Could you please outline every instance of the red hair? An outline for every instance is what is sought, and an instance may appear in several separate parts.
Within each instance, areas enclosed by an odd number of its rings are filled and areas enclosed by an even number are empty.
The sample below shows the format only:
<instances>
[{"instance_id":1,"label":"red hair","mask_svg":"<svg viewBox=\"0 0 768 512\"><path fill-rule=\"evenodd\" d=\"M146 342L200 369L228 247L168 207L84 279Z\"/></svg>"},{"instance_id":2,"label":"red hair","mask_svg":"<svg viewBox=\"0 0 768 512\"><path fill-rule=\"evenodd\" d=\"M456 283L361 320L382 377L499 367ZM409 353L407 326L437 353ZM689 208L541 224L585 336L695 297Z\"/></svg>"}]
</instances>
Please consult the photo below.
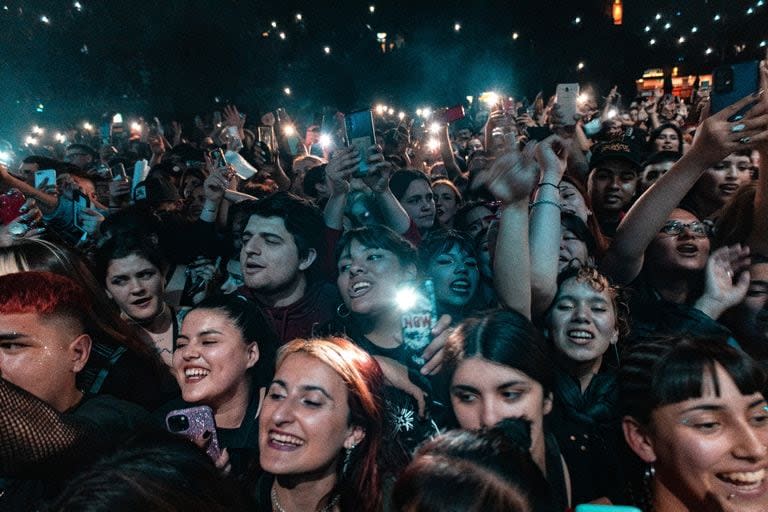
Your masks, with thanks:
<instances>
[{"instance_id":1,"label":"red hair","mask_svg":"<svg viewBox=\"0 0 768 512\"><path fill-rule=\"evenodd\" d=\"M43 315L51 315L55 314L75 317L82 321L86 312L90 310L90 301L88 296L82 288L71 279L51 272L28 271L0 276L0 314L26 314L31 313Z\"/></svg>"},{"instance_id":2,"label":"red hair","mask_svg":"<svg viewBox=\"0 0 768 512\"><path fill-rule=\"evenodd\" d=\"M340 473L337 488L342 498L341 509L371 512L381 510L381 477L377 462L382 447L384 415L383 395L384 376L380 366L372 356L348 340L340 337L308 339L296 339L280 348L277 357L276 369L291 354L302 353L312 356L331 367L343 380L347 387L350 412L349 424L361 427L365 430L365 436L358 446L353 450L348 474Z\"/></svg>"}]
</instances>

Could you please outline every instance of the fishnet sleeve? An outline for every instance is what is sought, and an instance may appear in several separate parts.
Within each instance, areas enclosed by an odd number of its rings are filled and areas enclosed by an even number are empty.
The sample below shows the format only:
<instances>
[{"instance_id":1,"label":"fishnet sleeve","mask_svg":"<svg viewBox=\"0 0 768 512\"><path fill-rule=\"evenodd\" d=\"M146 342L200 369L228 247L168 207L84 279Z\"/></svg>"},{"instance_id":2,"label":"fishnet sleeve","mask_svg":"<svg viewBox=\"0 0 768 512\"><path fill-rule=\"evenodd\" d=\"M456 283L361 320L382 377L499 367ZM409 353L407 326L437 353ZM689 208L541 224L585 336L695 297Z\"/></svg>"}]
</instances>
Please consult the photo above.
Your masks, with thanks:
<instances>
[{"instance_id":1,"label":"fishnet sleeve","mask_svg":"<svg viewBox=\"0 0 768 512\"><path fill-rule=\"evenodd\" d=\"M95 436L86 425L77 422L60 413L38 398L0 378L0 475L8 477L40 477L64 471L83 460L80 454L91 451L80 449Z\"/></svg>"}]
</instances>

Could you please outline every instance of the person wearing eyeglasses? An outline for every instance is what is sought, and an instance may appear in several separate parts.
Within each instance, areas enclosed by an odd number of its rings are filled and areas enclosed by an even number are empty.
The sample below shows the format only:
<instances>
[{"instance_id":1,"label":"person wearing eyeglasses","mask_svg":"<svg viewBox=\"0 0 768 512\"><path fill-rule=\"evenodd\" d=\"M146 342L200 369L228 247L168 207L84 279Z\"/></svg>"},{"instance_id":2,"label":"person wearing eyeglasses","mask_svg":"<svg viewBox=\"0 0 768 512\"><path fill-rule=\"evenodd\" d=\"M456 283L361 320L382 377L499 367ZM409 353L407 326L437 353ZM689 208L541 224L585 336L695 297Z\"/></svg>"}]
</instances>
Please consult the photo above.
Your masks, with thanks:
<instances>
[{"instance_id":1,"label":"person wearing eyeglasses","mask_svg":"<svg viewBox=\"0 0 768 512\"><path fill-rule=\"evenodd\" d=\"M743 300L749 284L749 249L739 244L722 247L711 253L709 235L702 218L680 206L685 197L708 170L739 149L745 149L757 144L752 140L764 137L766 128L761 125L762 115L768 112L768 103L764 98L743 115L738 112L755 99L747 97L706 119L698 128L697 136L688 152L664 175L636 201L623 220L607 253L600 263L602 269L616 284L629 286L633 291L630 306L632 321L631 336L632 340L691 332L701 335L731 336L730 331L716 321L725 310Z\"/></svg>"}]
</instances>

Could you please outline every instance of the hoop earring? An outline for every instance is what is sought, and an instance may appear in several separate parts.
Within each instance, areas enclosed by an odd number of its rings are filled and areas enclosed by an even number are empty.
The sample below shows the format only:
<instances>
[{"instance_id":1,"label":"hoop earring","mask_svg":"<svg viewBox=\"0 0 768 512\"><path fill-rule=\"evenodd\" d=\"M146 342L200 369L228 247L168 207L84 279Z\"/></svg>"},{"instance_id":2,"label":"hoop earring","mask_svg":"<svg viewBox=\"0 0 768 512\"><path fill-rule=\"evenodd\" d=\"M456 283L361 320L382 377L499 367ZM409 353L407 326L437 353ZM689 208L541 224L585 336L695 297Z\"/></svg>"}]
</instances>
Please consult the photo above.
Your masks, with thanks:
<instances>
[{"instance_id":1,"label":"hoop earring","mask_svg":"<svg viewBox=\"0 0 768 512\"><path fill-rule=\"evenodd\" d=\"M349 317L351 313L350 311L344 303L342 303L337 306L336 311L337 315L341 318L345 318Z\"/></svg>"}]
</instances>

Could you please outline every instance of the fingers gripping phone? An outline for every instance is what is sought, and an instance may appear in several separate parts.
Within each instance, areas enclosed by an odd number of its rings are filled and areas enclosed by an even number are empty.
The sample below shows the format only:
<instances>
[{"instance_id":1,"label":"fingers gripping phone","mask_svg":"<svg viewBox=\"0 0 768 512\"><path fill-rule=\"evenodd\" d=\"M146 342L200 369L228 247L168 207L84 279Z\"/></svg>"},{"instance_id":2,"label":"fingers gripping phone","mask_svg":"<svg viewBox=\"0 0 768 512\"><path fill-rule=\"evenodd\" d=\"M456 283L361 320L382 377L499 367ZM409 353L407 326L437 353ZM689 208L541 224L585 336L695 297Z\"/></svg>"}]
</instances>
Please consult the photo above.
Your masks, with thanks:
<instances>
[{"instance_id":1,"label":"fingers gripping phone","mask_svg":"<svg viewBox=\"0 0 768 512\"><path fill-rule=\"evenodd\" d=\"M216 431L215 421L212 409L207 406L198 406L189 408L170 411L166 416L166 426L168 431L186 438L205 450L209 457L214 461L218 460L221 454L221 450L219 444Z\"/></svg>"},{"instance_id":2,"label":"fingers gripping phone","mask_svg":"<svg viewBox=\"0 0 768 512\"><path fill-rule=\"evenodd\" d=\"M437 321L437 308L434 283L430 278L414 285L410 284L401 288L396 297L398 307L402 310L401 317L401 328L403 343L410 355L412 361L420 366L425 363L421 355L424 350L432 341L432 329Z\"/></svg>"},{"instance_id":3,"label":"fingers gripping phone","mask_svg":"<svg viewBox=\"0 0 768 512\"><path fill-rule=\"evenodd\" d=\"M577 108L577 99L579 95L579 84L575 83L567 83L563 84L558 84L556 88L556 102L559 106L563 121L563 126L574 126L576 122Z\"/></svg>"},{"instance_id":4,"label":"fingers gripping phone","mask_svg":"<svg viewBox=\"0 0 768 512\"><path fill-rule=\"evenodd\" d=\"M73 192L73 222L74 226L82 231L86 231L80 218L80 213L85 210L91 207L91 202L89 198L83 194L77 188Z\"/></svg>"},{"instance_id":5,"label":"fingers gripping phone","mask_svg":"<svg viewBox=\"0 0 768 512\"><path fill-rule=\"evenodd\" d=\"M208 151L208 155L211 161L212 169L218 169L224 167L228 165L226 158L225 158L223 150L218 148Z\"/></svg>"},{"instance_id":6,"label":"fingers gripping phone","mask_svg":"<svg viewBox=\"0 0 768 512\"><path fill-rule=\"evenodd\" d=\"M345 116L345 140L347 147L355 147L358 151L360 159L358 174L363 175L367 174L369 170L367 162L367 154L368 148L376 143L373 117L373 113L370 109L351 112Z\"/></svg>"}]
</instances>

